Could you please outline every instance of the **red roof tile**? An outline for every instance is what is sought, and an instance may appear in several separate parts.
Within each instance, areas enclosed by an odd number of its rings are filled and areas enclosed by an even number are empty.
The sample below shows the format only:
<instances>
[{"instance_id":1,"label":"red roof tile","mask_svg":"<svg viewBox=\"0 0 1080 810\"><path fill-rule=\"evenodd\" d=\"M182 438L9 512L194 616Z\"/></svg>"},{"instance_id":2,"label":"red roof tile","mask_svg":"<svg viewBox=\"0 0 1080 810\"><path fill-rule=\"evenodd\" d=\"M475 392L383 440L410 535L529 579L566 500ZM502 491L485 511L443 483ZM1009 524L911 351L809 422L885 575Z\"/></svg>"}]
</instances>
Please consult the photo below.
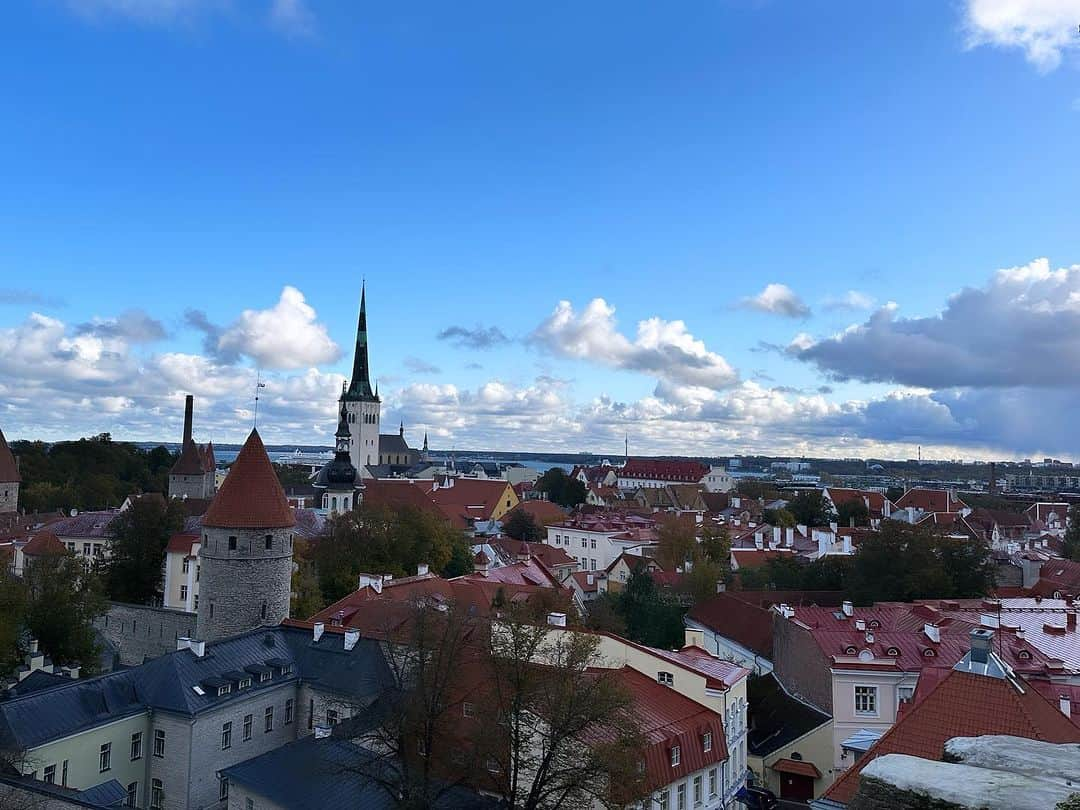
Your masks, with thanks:
<instances>
[{"instance_id":1,"label":"red roof tile","mask_svg":"<svg viewBox=\"0 0 1080 810\"><path fill-rule=\"evenodd\" d=\"M727 593L722 593L694 605L687 614L688 618L719 635L734 641L752 652L771 660L773 652L773 628L772 611L747 602Z\"/></svg>"},{"instance_id":2,"label":"red roof tile","mask_svg":"<svg viewBox=\"0 0 1080 810\"><path fill-rule=\"evenodd\" d=\"M927 694L916 702L879 741L826 792L825 797L847 803L858 789L859 772L873 759L889 753L900 753L931 760L941 760L946 740L954 737L992 735L1009 735L1056 743L1080 743L1080 729L1054 705L1024 682L952 670Z\"/></svg>"},{"instance_id":3,"label":"red roof tile","mask_svg":"<svg viewBox=\"0 0 1080 810\"><path fill-rule=\"evenodd\" d=\"M898 509L912 507L927 512L956 512L968 506L950 490L941 490L918 488L912 488L906 492L894 503Z\"/></svg>"},{"instance_id":4,"label":"red roof tile","mask_svg":"<svg viewBox=\"0 0 1080 810\"><path fill-rule=\"evenodd\" d=\"M455 478L447 480L453 484L440 486L431 493L431 499L445 514L452 523L460 528L468 528L477 520L490 520L506 493L513 490L505 480L487 479Z\"/></svg>"},{"instance_id":5,"label":"red roof tile","mask_svg":"<svg viewBox=\"0 0 1080 810\"><path fill-rule=\"evenodd\" d=\"M618 477L623 478L647 480L658 480L687 483L697 483L708 474L710 467L696 461L629 458L625 465L617 470Z\"/></svg>"},{"instance_id":6,"label":"red roof tile","mask_svg":"<svg viewBox=\"0 0 1080 810\"><path fill-rule=\"evenodd\" d=\"M281 528L294 526L295 519L257 430L253 429L202 520L204 526L226 528Z\"/></svg>"},{"instance_id":7,"label":"red roof tile","mask_svg":"<svg viewBox=\"0 0 1080 810\"><path fill-rule=\"evenodd\" d=\"M539 526L545 526L566 520L567 514L565 509L549 501L537 500L529 500L522 502L501 519L505 523L512 513L520 510L529 514Z\"/></svg>"},{"instance_id":8,"label":"red roof tile","mask_svg":"<svg viewBox=\"0 0 1080 810\"><path fill-rule=\"evenodd\" d=\"M46 531L36 532L22 550L24 555L33 557L51 555L58 555L67 553L67 548L52 531Z\"/></svg>"},{"instance_id":9,"label":"red roof tile","mask_svg":"<svg viewBox=\"0 0 1080 810\"><path fill-rule=\"evenodd\" d=\"M811 762L783 758L778 760L769 766L774 771L804 776L816 779L821 778L822 775L818 768Z\"/></svg>"},{"instance_id":10,"label":"red roof tile","mask_svg":"<svg viewBox=\"0 0 1080 810\"><path fill-rule=\"evenodd\" d=\"M201 536L196 533L191 533L179 532L170 536L166 548L166 553L181 553L187 555L191 555L193 545L200 542Z\"/></svg>"},{"instance_id":11,"label":"red roof tile","mask_svg":"<svg viewBox=\"0 0 1080 810\"><path fill-rule=\"evenodd\" d=\"M2 431L0 431L0 482L11 483L21 482L21 479L16 461L7 443Z\"/></svg>"}]
</instances>

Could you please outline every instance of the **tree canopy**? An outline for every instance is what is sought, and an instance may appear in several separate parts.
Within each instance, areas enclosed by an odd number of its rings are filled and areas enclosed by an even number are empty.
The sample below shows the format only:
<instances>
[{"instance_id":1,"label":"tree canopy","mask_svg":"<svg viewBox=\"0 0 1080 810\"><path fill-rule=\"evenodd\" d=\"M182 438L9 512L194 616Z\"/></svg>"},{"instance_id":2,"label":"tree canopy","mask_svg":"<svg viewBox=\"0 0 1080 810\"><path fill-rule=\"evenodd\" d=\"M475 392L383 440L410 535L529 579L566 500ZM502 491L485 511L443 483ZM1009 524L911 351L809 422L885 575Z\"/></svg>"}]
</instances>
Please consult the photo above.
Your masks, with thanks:
<instances>
[{"instance_id":1,"label":"tree canopy","mask_svg":"<svg viewBox=\"0 0 1080 810\"><path fill-rule=\"evenodd\" d=\"M507 518L503 521L502 526L503 532L508 536L519 541L536 542L543 540L546 536L545 528L538 524L532 514L523 509L519 508L513 510Z\"/></svg>"},{"instance_id":2,"label":"tree canopy","mask_svg":"<svg viewBox=\"0 0 1080 810\"><path fill-rule=\"evenodd\" d=\"M109 525L112 536L109 556L102 567L105 585L110 598L116 601L140 604L149 603L159 592L166 545L170 536L183 527L185 514L182 502L176 499L139 498L126 510L120 513Z\"/></svg>"},{"instance_id":3,"label":"tree canopy","mask_svg":"<svg viewBox=\"0 0 1080 810\"><path fill-rule=\"evenodd\" d=\"M794 516L796 524L811 526L826 526L837 518L821 490L814 489L801 491L789 501L786 509Z\"/></svg>"},{"instance_id":4,"label":"tree canopy","mask_svg":"<svg viewBox=\"0 0 1080 810\"><path fill-rule=\"evenodd\" d=\"M585 502L587 491L585 484L578 479L570 477L562 467L552 467L543 474L537 481L535 485L536 489L546 494L551 502L567 507L573 507Z\"/></svg>"}]
</instances>

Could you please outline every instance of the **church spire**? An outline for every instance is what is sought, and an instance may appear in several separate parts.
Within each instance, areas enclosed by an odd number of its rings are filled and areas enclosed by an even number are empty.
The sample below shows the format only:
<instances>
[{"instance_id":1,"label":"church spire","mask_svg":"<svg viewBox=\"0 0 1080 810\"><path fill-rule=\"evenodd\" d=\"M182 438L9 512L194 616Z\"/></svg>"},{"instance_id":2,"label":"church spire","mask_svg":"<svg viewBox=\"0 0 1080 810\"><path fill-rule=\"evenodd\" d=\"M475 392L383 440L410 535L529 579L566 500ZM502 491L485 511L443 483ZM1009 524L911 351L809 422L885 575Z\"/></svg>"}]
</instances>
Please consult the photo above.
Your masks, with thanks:
<instances>
[{"instance_id":1,"label":"church spire","mask_svg":"<svg viewBox=\"0 0 1080 810\"><path fill-rule=\"evenodd\" d=\"M370 380L366 315L366 282L362 287L362 292L356 339L352 377L344 398L348 400L369 401L376 398L377 394L373 393Z\"/></svg>"}]
</instances>

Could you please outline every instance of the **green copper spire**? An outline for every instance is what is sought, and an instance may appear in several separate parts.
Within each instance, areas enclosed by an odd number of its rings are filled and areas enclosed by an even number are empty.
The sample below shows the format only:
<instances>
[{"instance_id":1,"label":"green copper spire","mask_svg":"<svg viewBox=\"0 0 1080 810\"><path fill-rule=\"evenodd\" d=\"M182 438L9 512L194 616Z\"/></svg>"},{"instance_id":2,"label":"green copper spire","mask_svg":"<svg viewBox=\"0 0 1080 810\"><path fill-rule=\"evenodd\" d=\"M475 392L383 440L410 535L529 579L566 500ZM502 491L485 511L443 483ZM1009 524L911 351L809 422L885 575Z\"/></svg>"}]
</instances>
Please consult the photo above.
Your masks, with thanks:
<instances>
[{"instance_id":1,"label":"green copper spire","mask_svg":"<svg viewBox=\"0 0 1080 810\"><path fill-rule=\"evenodd\" d=\"M352 377L347 390L343 395L343 399L351 401L370 401L377 400L377 394L373 393L369 375L369 370L366 313L366 283L362 288L362 292L356 340Z\"/></svg>"}]
</instances>

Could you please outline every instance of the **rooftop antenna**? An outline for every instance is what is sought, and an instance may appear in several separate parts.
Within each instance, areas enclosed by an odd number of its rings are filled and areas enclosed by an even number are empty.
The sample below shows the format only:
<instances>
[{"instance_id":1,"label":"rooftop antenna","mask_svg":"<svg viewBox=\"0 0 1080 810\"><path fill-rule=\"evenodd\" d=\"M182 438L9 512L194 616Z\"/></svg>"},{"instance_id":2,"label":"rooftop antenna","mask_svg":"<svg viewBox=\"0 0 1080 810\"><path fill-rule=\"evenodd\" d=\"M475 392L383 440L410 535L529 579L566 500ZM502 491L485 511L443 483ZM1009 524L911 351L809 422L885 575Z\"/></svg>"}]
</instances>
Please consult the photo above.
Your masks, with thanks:
<instances>
[{"instance_id":1,"label":"rooftop antenna","mask_svg":"<svg viewBox=\"0 0 1080 810\"><path fill-rule=\"evenodd\" d=\"M259 391L267 386L265 383L261 381L261 371L257 371L257 380L255 388L254 405L253 430L257 428L257 423L259 396Z\"/></svg>"}]
</instances>

